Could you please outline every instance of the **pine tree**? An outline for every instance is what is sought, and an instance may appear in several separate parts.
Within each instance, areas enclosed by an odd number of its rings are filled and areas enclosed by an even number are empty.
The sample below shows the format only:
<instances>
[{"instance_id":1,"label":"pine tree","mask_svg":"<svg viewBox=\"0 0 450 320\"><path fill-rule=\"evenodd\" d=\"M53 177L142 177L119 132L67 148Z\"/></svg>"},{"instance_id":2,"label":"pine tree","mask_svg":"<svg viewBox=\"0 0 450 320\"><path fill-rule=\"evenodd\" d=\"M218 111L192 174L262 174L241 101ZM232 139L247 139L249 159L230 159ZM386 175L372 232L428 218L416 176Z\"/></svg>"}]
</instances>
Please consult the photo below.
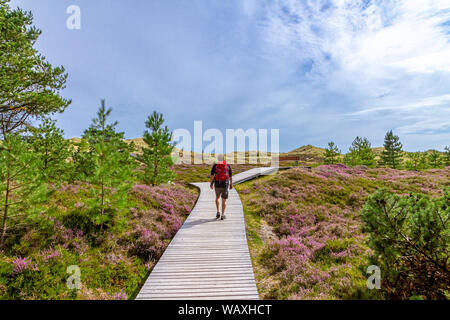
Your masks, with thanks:
<instances>
[{"instance_id":1,"label":"pine tree","mask_svg":"<svg viewBox=\"0 0 450 320\"><path fill-rule=\"evenodd\" d=\"M135 144L133 143L127 144L124 140L124 132L116 132L117 121L107 125L107 119L110 115L112 109L106 109L105 100L101 100L101 106L97 114L97 118L93 119L93 123L84 133L80 142L76 143L76 150L73 154L73 158L76 171L73 180L85 180L94 174L95 168L95 164L93 159L91 156L92 146L96 145L99 141L114 141L116 144L117 152L123 155L119 160L122 166L127 166L130 162L130 154L135 151ZM135 160L131 162L135 164Z\"/></svg>"},{"instance_id":2,"label":"pine tree","mask_svg":"<svg viewBox=\"0 0 450 320\"><path fill-rule=\"evenodd\" d=\"M41 169L47 178L53 180L64 181L65 177L68 173L70 165L68 161L72 153L72 147L69 141L65 140L63 130L56 127L56 121L46 118L44 118L41 124L36 128L31 127L29 130L32 134L29 140L33 151L41 158L42 167Z\"/></svg>"},{"instance_id":3,"label":"pine tree","mask_svg":"<svg viewBox=\"0 0 450 320\"><path fill-rule=\"evenodd\" d=\"M69 175L69 181L73 182L78 181L84 181L88 177L92 175L95 169L93 160L90 156L90 148L89 144L85 138L83 138L78 142L74 143L74 150L72 154L73 169Z\"/></svg>"},{"instance_id":4,"label":"pine tree","mask_svg":"<svg viewBox=\"0 0 450 320\"><path fill-rule=\"evenodd\" d=\"M328 144L328 148L326 149L325 156L325 163L328 164L336 164L338 161L339 157L341 153L341 150L336 146L334 142L329 142Z\"/></svg>"},{"instance_id":5,"label":"pine tree","mask_svg":"<svg viewBox=\"0 0 450 320\"><path fill-rule=\"evenodd\" d=\"M440 153L435 150L431 150L433 151L428 155L428 159L429 163L432 168L439 168L442 164Z\"/></svg>"},{"instance_id":6,"label":"pine tree","mask_svg":"<svg viewBox=\"0 0 450 320\"><path fill-rule=\"evenodd\" d=\"M343 161L345 165L350 166L355 166L356 164L356 160L354 156L356 156L355 155L349 152L344 155L344 157Z\"/></svg>"},{"instance_id":7,"label":"pine tree","mask_svg":"<svg viewBox=\"0 0 450 320\"><path fill-rule=\"evenodd\" d=\"M116 132L117 121L108 125L108 118L112 110L111 108L106 108L104 99L102 100L100 109L97 113L97 118L93 119L93 123L88 130L85 131L83 138L89 142L89 150L86 154L89 158L93 170L86 176L86 180L93 186L91 189L92 199L88 206L94 209L94 220L95 224L100 225L102 230L105 224L111 224L113 220L115 209L117 209L126 202L128 192L132 185L132 179L133 170L136 166L135 160L131 157L130 148L123 140L124 136L123 132Z\"/></svg>"},{"instance_id":8,"label":"pine tree","mask_svg":"<svg viewBox=\"0 0 450 320\"><path fill-rule=\"evenodd\" d=\"M8 230L13 230L30 222L37 217L39 213L37 204L45 199L46 192L46 186L42 181L40 171L41 163L39 158L34 153L30 151L30 146L17 134L6 134L0 145L0 195L2 195L0 202L1 224L0 244L3 244Z\"/></svg>"},{"instance_id":9,"label":"pine tree","mask_svg":"<svg viewBox=\"0 0 450 320\"><path fill-rule=\"evenodd\" d=\"M349 153L345 155L344 159L345 163L351 166L360 165L373 166L375 163L375 156L371 148L371 144L367 138L361 138L357 136L353 142L352 145L349 149Z\"/></svg>"},{"instance_id":10,"label":"pine tree","mask_svg":"<svg viewBox=\"0 0 450 320\"><path fill-rule=\"evenodd\" d=\"M421 152L411 152L409 153L408 154L408 160L406 163L408 169L417 171L420 169L421 165L421 159L422 155Z\"/></svg>"},{"instance_id":11,"label":"pine tree","mask_svg":"<svg viewBox=\"0 0 450 320\"><path fill-rule=\"evenodd\" d=\"M445 149L445 153L444 158L445 164L446 166L450 166L450 147L448 146L446 146Z\"/></svg>"},{"instance_id":12,"label":"pine tree","mask_svg":"<svg viewBox=\"0 0 450 320\"><path fill-rule=\"evenodd\" d=\"M370 259L371 263L380 267L384 272L382 286L392 298L407 299L414 295L422 295L429 299L445 299L445 295L448 288L448 276L449 216L450 190L445 189L442 197L433 199L429 195L413 193L401 196L394 193L386 188L382 188L369 197L361 211L361 215L365 231L369 236L367 244L374 252Z\"/></svg>"},{"instance_id":13,"label":"pine tree","mask_svg":"<svg viewBox=\"0 0 450 320\"><path fill-rule=\"evenodd\" d=\"M154 186L171 181L175 176L169 167L173 165L172 152L175 146L172 142L172 134L166 125L164 128L162 126L164 122L163 115L154 111L152 115L147 118L146 127L152 131L149 132L148 130L144 132L144 140L148 147L143 148L143 162L146 166L144 180Z\"/></svg>"},{"instance_id":14,"label":"pine tree","mask_svg":"<svg viewBox=\"0 0 450 320\"><path fill-rule=\"evenodd\" d=\"M22 127L29 119L57 112L62 112L72 102L63 98L58 94L64 88L67 76L63 67L53 68L34 47L42 31L33 26L33 17L31 12L26 12L19 8L12 10L8 4L9 1L1 0L0 5L0 126L0 134L4 135Z\"/></svg>"},{"instance_id":15,"label":"pine tree","mask_svg":"<svg viewBox=\"0 0 450 320\"><path fill-rule=\"evenodd\" d=\"M392 130L387 132L384 140L384 149L381 155L381 164L388 166L394 169L398 168L400 164L401 160L402 152L402 145L399 140L399 137L393 134Z\"/></svg>"},{"instance_id":16,"label":"pine tree","mask_svg":"<svg viewBox=\"0 0 450 320\"><path fill-rule=\"evenodd\" d=\"M420 155L420 162L419 162L422 169L427 169L428 167L428 156L426 152L421 152Z\"/></svg>"}]
</instances>

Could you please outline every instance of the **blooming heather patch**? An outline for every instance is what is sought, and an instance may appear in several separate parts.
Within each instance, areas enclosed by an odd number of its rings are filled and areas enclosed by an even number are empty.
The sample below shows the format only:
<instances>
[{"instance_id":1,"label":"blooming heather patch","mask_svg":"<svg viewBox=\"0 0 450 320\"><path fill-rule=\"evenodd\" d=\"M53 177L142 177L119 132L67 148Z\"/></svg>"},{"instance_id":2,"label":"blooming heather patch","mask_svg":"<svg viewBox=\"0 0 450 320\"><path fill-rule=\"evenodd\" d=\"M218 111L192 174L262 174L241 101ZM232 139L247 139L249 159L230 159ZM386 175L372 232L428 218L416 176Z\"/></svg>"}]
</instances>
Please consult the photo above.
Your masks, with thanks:
<instances>
[{"instance_id":1,"label":"blooming heather patch","mask_svg":"<svg viewBox=\"0 0 450 320\"><path fill-rule=\"evenodd\" d=\"M59 250L55 249L47 249L49 250L45 250L42 254L42 259L44 263L50 263L48 262L58 258L61 257L61 253Z\"/></svg>"},{"instance_id":2,"label":"blooming heather patch","mask_svg":"<svg viewBox=\"0 0 450 320\"><path fill-rule=\"evenodd\" d=\"M127 295L123 290L123 289L118 293L116 293L113 297L114 300L127 300Z\"/></svg>"},{"instance_id":3,"label":"blooming heather patch","mask_svg":"<svg viewBox=\"0 0 450 320\"><path fill-rule=\"evenodd\" d=\"M13 269L13 270L12 274L15 275L25 272L27 270L31 270L38 271L37 264L32 264L29 258L24 258L18 257L12 261Z\"/></svg>"},{"instance_id":4,"label":"blooming heather patch","mask_svg":"<svg viewBox=\"0 0 450 320\"><path fill-rule=\"evenodd\" d=\"M371 251L366 244L367 235L363 233L360 211L369 194L384 186L399 194L421 191L436 197L442 193L442 188L450 182L450 173L447 169L418 172L383 169L349 168L343 165L324 165L311 170L301 169L293 169L281 172L277 175L267 177L237 186L244 204L248 229L249 241L258 287L262 298L277 299L345 299L378 297L375 292L366 289L366 276L363 272L368 265L368 261ZM267 237L267 229L266 224L270 227L271 237Z\"/></svg>"},{"instance_id":5,"label":"blooming heather patch","mask_svg":"<svg viewBox=\"0 0 450 320\"><path fill-rule=\"evenodd\" d=\"M90 209L85 205L89 200L89 188L81 184L67 184L53 189L53 196L47 205L48 209L41 226L29 230L18 238L15 245L0 253L0 299L97 299L120 300L133 298L155 264L192 209L198 196L197 191L182 185L172 185L154 187L137 184L130 190L126 207L118 209L113 207L115 219L111 227L103 231L89 223ZM72 265L79 266L81 273L81 290L68 290L66 283L69 276L66 269Z\"/></svg>"}]
</instances>

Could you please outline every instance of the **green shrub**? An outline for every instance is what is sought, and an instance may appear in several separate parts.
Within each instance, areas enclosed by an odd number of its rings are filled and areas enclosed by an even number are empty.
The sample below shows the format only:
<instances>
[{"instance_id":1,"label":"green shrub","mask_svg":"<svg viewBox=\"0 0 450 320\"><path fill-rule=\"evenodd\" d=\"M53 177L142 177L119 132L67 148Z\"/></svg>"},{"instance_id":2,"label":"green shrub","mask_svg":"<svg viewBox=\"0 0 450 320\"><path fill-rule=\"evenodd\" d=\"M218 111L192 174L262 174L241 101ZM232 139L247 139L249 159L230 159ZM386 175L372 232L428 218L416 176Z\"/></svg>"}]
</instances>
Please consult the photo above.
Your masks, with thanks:
<instances>
[{"instance_id":1,"label":"green shrub","mask_svg":"<svg viewBox=\"0 0 450 320\"><path fill-rule=\"evenodd\" d=\"M406 196L394 195L384 188L379 190L368 199L362 211L362 216L365 224L364 229L370 233L369 245L375 252L371 262L381 268L382 282L383 291L391 298L407 299L417 296L422 296L428 299L446 299L445 290L448 290L450 279L450 273L448 265L450 241L450 190L446 190L443 197L436 199L431 199L427 196L422 194L413 194Z\"/></svg>"}]
</instances>

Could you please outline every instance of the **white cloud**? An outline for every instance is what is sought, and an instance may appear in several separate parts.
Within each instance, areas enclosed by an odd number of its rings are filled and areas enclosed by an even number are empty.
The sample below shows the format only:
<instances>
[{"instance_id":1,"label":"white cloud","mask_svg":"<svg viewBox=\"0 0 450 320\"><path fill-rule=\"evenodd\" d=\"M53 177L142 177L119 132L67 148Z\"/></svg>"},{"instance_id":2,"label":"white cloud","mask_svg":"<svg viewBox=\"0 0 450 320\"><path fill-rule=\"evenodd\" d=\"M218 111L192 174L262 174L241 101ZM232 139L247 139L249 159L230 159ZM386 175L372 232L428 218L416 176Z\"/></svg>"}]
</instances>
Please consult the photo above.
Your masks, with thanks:
<instances>
[{"instance_id":1,"label":"white cloud","mask_svg":"<svg viewBox=\"0 0 450 320\"><path fill-rule=\"evenodd\" d=\"M348 69L363 70L369 70L374 76L376 71L381 69L388 72L398 68L405 72L410 72L414 73L421 72L450 71L450 61L449 57L450 49L449 37L441 25L450 19L450 11L439 11L430 3L436 1L413 1L408 0L402 3L397 9L397 14L394 18L391 25L370 30L361 30L361 34L358 38L354 51L344 52ZM430 2L429 6L421 5ZM447 2L448 8L450 8L450 2ZM442 58L447 55L447 59Z\"/></svg>"},{"instance_id":2,"label":"white cloud","mask_svg":"<svg viewBox=\"0 0 450 320\"><path fill-rule=\"evenodd\" d=\"M393 111L412 112L416 109L423 109L431 107L437 107L441 108L450 109L450 94L446 94L446 95L424 98L418 101L411 103L400 105L395 105L379 107L363 109L363 110L347 114L351 116L356 116L376 112L389 111Z\"/></svg>"},{"instance_id":3,"label":"white cloud","mask_svg":"<svg viewBox=\"0 0 450 320\"><path fill-rule=\"evenodd\" d=\"M313 69L298 81L310 81L310 90L315 90L318 97L336 93L349 98L339 101L332 101L327 109L327 116L340 113L344 121L359 118L360 122L387 120L381 124L396 128L405 133L441 131L449 130L450 96L450 0L365 1L335 0L326 1L278 0L268 5L261 32L265 34L267 39L266 56L270 59L290 59L300 65L314 60ZM304 117L303 113L299 112L298 117Z\"/></svg>"},{"instance_id":4,"label":"white cloud","mask_svg":"<svg viewBox=\"0 0 450 320\"><path fill-rule=\"evenodd\" d=\"M325 10L324 5L328 1L313 1L288 0L274 2L267 11L267 18L264 28L272 54L295 54L298 59L312 58L316 63L325 64L324 53L329 53L335 62L344 70L350 72L362 72L367 75L383 77L385 72L391 72L395 69L401 69L406 72L415 72L450 71L450 59L445 59L450 53L449 33L442 24L450 20L450 1L422 0L395 1L391 2L373 1L368 7L364 6L365 1L356 1L336 0Z\"/></svg>"}]
</instances>

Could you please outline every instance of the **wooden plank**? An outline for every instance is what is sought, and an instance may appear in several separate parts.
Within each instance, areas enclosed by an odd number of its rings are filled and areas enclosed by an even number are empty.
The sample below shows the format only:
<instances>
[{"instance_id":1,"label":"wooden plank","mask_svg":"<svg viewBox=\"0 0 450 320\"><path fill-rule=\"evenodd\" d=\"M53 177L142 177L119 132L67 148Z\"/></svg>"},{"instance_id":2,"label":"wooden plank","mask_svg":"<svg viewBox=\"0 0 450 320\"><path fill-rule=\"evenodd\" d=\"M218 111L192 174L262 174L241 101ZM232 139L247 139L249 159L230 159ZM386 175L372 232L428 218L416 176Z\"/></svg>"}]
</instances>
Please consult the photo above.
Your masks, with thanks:
<instances>
[{"instance_id":1,"label":"wooden plank","mask_svg":"<svg viewBox=\"0 0 450 320\"><path fill-rule=\"evenodd\" d=\"M192 297L201 297L201 296L205 297L224 296L247 295L251 296L256 295L255 293L255 289L250 289L252 290L244 290L232 292L231 291L223 292L218 293L213 291L211 292L181 292L179 293L175 292L167 293L163 292L155 293L144 293L144 295L146 295L164 298L178 298L187 297L185 298Z\"/></svg>"},{"instance_id":2,"label":"wooden plank","mask_svg":"<svg viewBox=\"0 0 450 320\"><path fill-rule=\"evenodd\" d=\"M251 270L247 270L244 272L228 272L206 273L194 273L196 272L188 273L156 273L152 276L155 277L160 277L166 279L199 279L199 281L204 278L212 278L222 276L220 277L234 276L232 275L239 276L245 276L250 273L248 272Z\"/></svg>"},{"instance_id":3,"label":"wooden plank","mask_svg":"<svg viewBox=\"0 0 450 320\"><path fill-rule=\"evenodd\" d=\"M211 266L204 266L206 265L200 266L182 266L180 267L175 264L163 264L157 267L159 268L154 268L154 271L159 273L176 272L187 272L196 271L201 272L212 273L216 272L222 268L224 268L228 265L223 264L221 265L215 265L211 264ZM226 269L230 270L240 270L250 268L252 268L252 263L248 262L244 264L233 265L229 265Z\"/></svg>"},{"instance_id":4,"label":"wooden plank","mask_svg":"<svg viewBox=\"0 0 450 320\"><path fill-rule=\"evenodd\" d=\"M247 241L242 203L236 190L230 190L227 203L226 220L216 220L215 196L214 191L210 190L209 183L194 183L200 190L200 195L195 207L154 268L136 299L153 299L157 300L166 299L216 299L225 300L258 299L258 294L253 272ZM277 168L256 168L233 176L234 185L275 171Z\"/></svg>"},{"instance_id":5,"label":"wooden plank","mask_svg":"<svg viewBox=\"0 0 450 320\"><path fill-rule=\"evenodd\" d=\"M143 293L148 294L153 294L157 295L162 294L181 294L179 293L187 294L191 294L198 293L196 294L209 293L222 293L220 294L229 293L237 293L235 292L243 293L247 293L254 294L255 286L240 286L238 287L234 286L210 288L201 287L199 288L182 288L178 287L174 288L153 288L144 290Z\"/></svg>"},{"instance_id":6,"label":"wooden plank","mask_svg":"<svg viewBox=\"0 0 450 320\"><path fill-rule=\"evenodd\" d=\"M214 277L201 279L187 279L183 278L173 279L151 278L146 283L142 288L151 287L154 285L163 284L181 284L179 285L188 284L197 284L201 283L205 284L212 283L233 283L240 282L244 283L249 281L254 283L254 278L250 276L235 276L231 277L221 277L223 278Z\"/></svg>"},{"instance_id":7,"label":"wooden plank","mask_svg":"<svg viewBox=\"0 0 450 320\"><path fill-rule=\"evenodd\" d=\"M188 297L186 296L174 297L170 297L164 296L166 297L148 296L139 296L135 299L138 300L257 300L259 299L258 295L242 295L222 296L217 295L215 296L193 296Z\"/></svg>"},{"instance_id":8,"label":"wooden plank","mask_svg":"<svg viewBox=\"0 0 450 320\"><path fill-rule=\"evenodd\" d=\"M179 266L185 267L197 266L201 267L206 266L227 266L246 265L250 265L246 259L239 258L241 259L217 259L213 261L206 259L202 260L196 259L195 260L191 259L172 259L168 260L160 261L159 264L175 264Z\"/></svg>"},{"instance_id":9,"label":"wooden plank","mask_svg":"<svg viewBox=\"0 0 450 320\"><path fill-rule=\"evenodd\" d=\"M204 293L200 294L201 293L193 294L171 294L173 295L165 294L157 294L159 295L147 294L149 295L144 294L135 298L138 300L258 300L258 295L254 294L255 293L243 292L244 293L238 292L234 293L230 292L229 294L221 293L214 293L208 294Z\"/></svg>"},{"instance_id":10,"label":"wooden plank","mask_svg":"<svg viewBox=\"0 0 450 320\"><path fill-rule=\"evenodd\" d=\"M151 287L142 287L142 291L152 290L157 288L168 289L175 288L173 289L182 288L218 288L235 287L237 283L242 287L254 287L254 282L252 281L245 282L241 281L231 281L227 282L223 282L203 283L180 283L180 282L168 284L164 283L158 283L160 284L153 283Z\"/></svg>"}]
</instances>

